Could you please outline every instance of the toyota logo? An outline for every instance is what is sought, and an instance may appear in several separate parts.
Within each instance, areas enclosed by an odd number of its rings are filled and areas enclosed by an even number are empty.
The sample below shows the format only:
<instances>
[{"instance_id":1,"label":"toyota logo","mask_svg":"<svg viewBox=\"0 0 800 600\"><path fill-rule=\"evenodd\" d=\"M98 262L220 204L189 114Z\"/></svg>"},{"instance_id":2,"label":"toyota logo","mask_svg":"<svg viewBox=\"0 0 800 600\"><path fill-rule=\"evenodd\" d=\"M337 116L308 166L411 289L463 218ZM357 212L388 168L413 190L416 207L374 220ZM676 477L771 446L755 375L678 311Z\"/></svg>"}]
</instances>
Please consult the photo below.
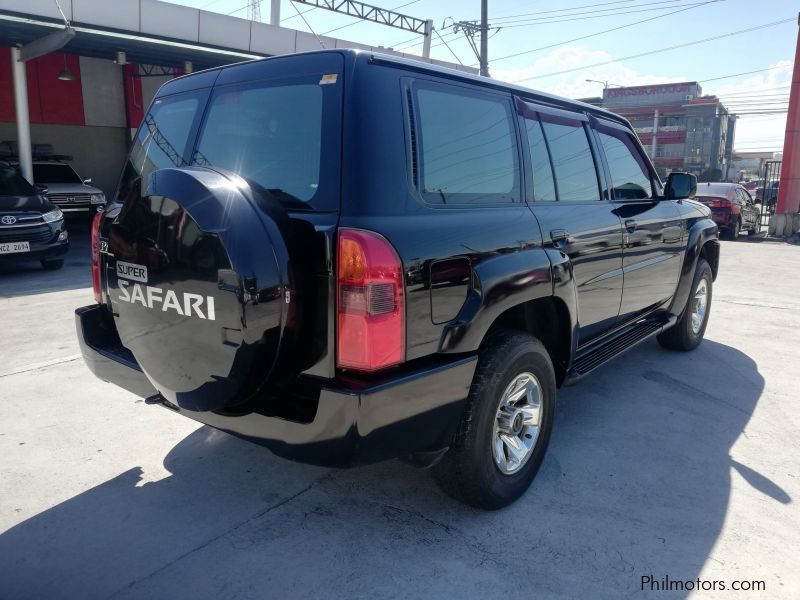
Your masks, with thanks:
<instances>
[{"instance_id":1,"label":"toyota logo","mask_svg":"<svg viewBox=\"0 0 800 600\"><path fill-rule=\"evenodd\" d=\"M0 217L0 222L5 225L12 225L16 223L17 219L13 216L8 215L1 218Z\"/></svg>"}]
</instances>

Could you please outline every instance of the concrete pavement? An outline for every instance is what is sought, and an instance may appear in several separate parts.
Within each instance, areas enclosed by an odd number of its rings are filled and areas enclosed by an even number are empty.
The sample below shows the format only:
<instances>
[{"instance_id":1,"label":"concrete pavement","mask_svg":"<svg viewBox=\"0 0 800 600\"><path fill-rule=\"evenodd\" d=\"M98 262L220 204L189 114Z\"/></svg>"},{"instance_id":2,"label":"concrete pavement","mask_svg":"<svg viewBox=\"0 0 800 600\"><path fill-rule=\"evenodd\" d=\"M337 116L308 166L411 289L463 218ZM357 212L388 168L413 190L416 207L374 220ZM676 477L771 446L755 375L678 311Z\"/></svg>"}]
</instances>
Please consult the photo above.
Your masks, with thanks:
<instances>
[{"instance_id":1,"label":"concrete pavement","mask_svg":"<svg viewBox=\"0 0 800 600\"><path fill-rule=\"evenodd\" d=\"M79 359L72 318L73 308L92 302L85 237L62 272L0 271L0 594L0 598L491 598L499 596L525 598L796 598L800 585L796 559L800 554L800 409L798 391L800 304L800 248L771 242L724 242L706 342L693 354L669 353L651 340L575 386L561 390L551 447L533 487L517 504L489 514L463 507L441 494L427 473L396 461L342 472L306 466L276 458L266 450L196 424L95 379ZM650 575L656 580L763 580L763 592L642 592L641 577Z\"/></svg>"}]
</instances>

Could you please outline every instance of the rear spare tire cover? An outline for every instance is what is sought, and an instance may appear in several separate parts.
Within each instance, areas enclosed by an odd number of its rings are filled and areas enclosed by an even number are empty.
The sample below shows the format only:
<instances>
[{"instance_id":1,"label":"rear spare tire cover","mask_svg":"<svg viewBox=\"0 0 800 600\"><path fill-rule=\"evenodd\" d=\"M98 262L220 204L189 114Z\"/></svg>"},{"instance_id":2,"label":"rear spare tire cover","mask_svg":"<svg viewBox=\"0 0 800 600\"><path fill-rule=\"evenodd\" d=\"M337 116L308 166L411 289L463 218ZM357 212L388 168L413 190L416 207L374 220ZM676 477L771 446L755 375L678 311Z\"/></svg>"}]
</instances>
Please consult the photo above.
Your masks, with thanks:
<instances>
[{"instance_id":1,"label":"rear spare tire cover","mask_svg":"<svg viewBox=\"0 0 800 600\"><path fill-rule=\"evenodd\" d=\"M289 257L282 224L285 215L277 202L252 190L245 180L235 174L199 167L161 169L150 174L144 195L128 201L111 226L109 237L108 283L114 316L121 341L133 354L147 378L167 400L183 408L198 411L217 410L244 402L269 378L277 359L293 299Z\"/></svg>"}]
</instances>

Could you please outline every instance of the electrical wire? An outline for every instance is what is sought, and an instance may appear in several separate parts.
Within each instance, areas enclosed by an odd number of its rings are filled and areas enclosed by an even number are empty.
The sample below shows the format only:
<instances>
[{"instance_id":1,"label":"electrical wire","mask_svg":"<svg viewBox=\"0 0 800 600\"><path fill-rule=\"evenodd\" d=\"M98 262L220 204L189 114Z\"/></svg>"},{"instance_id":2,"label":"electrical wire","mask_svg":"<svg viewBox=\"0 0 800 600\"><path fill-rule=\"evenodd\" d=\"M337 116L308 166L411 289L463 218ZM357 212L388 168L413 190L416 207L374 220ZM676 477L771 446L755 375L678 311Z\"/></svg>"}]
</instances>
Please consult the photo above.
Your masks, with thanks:
<instances>
[{"instance_id":1,"label":"electrical wire","mask_svg":"<svg viewBox=\"0 0 800 600\"><path fill-rule=\"evenodd\" d=\"M492 59L492 63L527 54L583 40L630 27L655 20L669 16L695 8L697 8L697 4L693 6L679 9L679 10L637 21L627 24L589 34L568 40L544 46L507 55ZM717 0L710 0L699 5L700 6L711 3Z\"/></svg>"},{"instance_id":2,"label":"electrical wire","mask_svg":"<svg viewBox=\"0 0 800 600\"><path fill-rule=\"evenodd\" d=\"M321 47L324 49L326 48L323 42L320 37L314 30L300 11L294 3L295 2L289 2L297 12L298 16L300 16L303 21L306 25L310 31L316 38Z\"/></svg>"},{"instance_id":3,"label":"electrical wire","mask_svg":"<svg viewBox=\"0 0 800 600\"><path fill-rule=\"evenodd\" d=\"M795 21L797 17L792 17L748 28L693 41L623 57L564 70L515 80L511 83L516 83L579 71L591 68L617 63L625 60L629 60L695 45L763 29L776 26Z\"/></svg>"},{"instance_id":4,"label":"electrical wire","mask_svg":"<svg viewBox=\"0 0 800 600\"><path fill-rule=\"evenodd\" d=\"M464 65L464 64L458 56L441 36L438 32L438 30L434 29L433 31L445 45L451 53L462 66Z\"/></svg>"},{"instance_id":5,"label":"electrical wire","mask_svg":"<svg viewBox=\"0 0 800 600\"><path fill-rule=\"evenodd\" d=\"M707 82L736 77L746 75L758 73L776 69L789 69L793 67L790 65L777 65L762 69L739 73L717 77L698 81L698 83L707 83Z\"/></svg>"},{"instance_id":6,"label":"electrical wire","mask_svg":"<svg viewBox=\"0 0 800 600\"><path fill-rule=\"evenodd\" d=\"M593 14L593 11L585 13L575 13L571 15L552 16L546 17L525 19L516 21L503 22L496 23L505 28L525 27L528 26L578 21L615 16L623 16L629 14L667 10L680 6L691 6L688 4L673 4L670 6L658 6L646 8L628 10L608 9L606 11L617 11L611 12L602 11L606 14ZM493 21L493 25L497 22Z\"/></svg>"}]
</instances>

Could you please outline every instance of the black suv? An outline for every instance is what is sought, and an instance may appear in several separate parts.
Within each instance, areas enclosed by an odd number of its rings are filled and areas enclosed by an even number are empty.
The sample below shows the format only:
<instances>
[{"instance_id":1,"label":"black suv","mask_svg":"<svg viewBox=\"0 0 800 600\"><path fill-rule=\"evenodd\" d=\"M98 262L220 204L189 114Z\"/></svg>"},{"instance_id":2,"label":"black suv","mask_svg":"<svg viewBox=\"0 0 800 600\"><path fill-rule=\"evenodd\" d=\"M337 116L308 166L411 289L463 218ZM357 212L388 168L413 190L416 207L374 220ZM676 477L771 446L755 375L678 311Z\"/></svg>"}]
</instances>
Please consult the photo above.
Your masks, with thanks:
<instances>
[{"instance_id":1,"label":"black suv","mask_svg":"<svg viewBox=\"0 0 800 600\"><path fill-rule=\"evenodd\" d=\"M198 73L168 82L159 90L136 137L115 198L93 229L95 305L77 309L76 320L84 358L96 375L190 418L271 448L276 454L322 465L345 466L399 457L430 467L447 492L477 507L498 508L515 500L528 488L542 460L553 425L556 387L576 380L652 335L669 349L690 350L702 342L718 263L718 231L708 208L691 200L697 183L691 174L673 174L663 186L626 120L595 107L410 60L345 50L331 50L261 60Z\"/></svg>"},{"instance_id":2,"label":"black suv","mask_svg":"<svg viewBox=\"0 0 800 600\"><path fill-rule=\"evenodd\" d=\"M0 265L25 260L39 260L44 268L49 270L60 269L64 262L63 256L69 249L68 235L61 210L50 202L46 197L47 188L43 186L33 186L19 174L15 168L8 164L0 162Z\"/></svg>"}]
</instances>

